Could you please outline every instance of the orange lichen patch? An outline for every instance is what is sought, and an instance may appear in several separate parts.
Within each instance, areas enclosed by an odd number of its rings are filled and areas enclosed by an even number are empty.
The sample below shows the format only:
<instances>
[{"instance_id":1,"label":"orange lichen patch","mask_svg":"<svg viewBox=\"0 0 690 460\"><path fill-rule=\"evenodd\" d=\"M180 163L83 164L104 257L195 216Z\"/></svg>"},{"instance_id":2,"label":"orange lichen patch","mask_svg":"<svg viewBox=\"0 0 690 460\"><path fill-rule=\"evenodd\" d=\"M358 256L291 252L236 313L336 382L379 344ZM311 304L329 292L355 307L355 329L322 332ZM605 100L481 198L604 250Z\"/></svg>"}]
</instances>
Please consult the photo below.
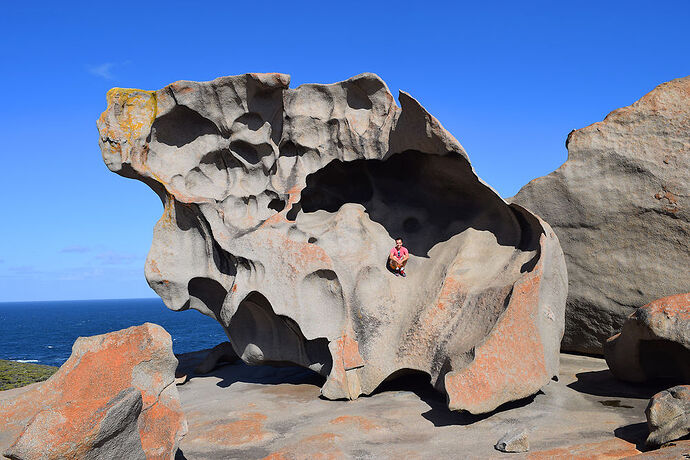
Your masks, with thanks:
<instances>
[{"instance_id":1,"label":"orange lichen patch","mask_svg":"<svg viewBox=\"0 0 690 460\"><path fill-rule=\"evenodd\" d=\"M657 200L666 199L670 204L675 205L677 202L677 197L672 193L668 191L664 190L663 194L660 192L654 195Z\"/></svg>"},{"instance_id":2,"label":"orange lichen patch","mask_svg":"<svg viewBox=\"0 0 690 460\"><path fill-rule=\"evenodd\" d=\"M141 414L139 421L139 431L143 448L145 452L148 460L155 459L166 459L171 451L173 445L175 444L178 433L178 428L181 424L186 427L184 416L178 401L172 404L169 400L167 405L160 401ZM160 422L165 420L165 424Z\"/></svg>"},{"instance_id":3,"label":"orange lichen patch","mask_svg":"<svg viewBox=\"0 0 690 460\"><path fill-rule=\"evenodd\" d=\"M331 424L344 424L356 426L359 429L365 431L377 430L382 427L371 420L361 416L341 416L330 421Z\"/></svg>"},{"instance_id":4,"label":"orange lichen patch","mask_svg":"<svg viewBox=\"0 0 690 460\"><path fill-rule=\"evenodd\" d=\"M190 434L189 442L201 442L215 445L230 446L238 446L246 444L256 443L264 440L272 434L264 430L263 423L267 418L264 414L258 413L247 413L241 415L240 419L226 423L213 425L209 427L196 425Z\"/></svg>"},{"instance_id":5,"label":"orange lichen patch","mask_svg":"<svg viewBox=\"0 0 690 460\"><path fill-rule=\"evenodd\" d=\"M446 374L445 386L449 399L449 408L453 410L466 410L475 414L487 412L494 409L502 402L511 400L510 396L515 395L514 400L535 393L548 379L542 344L537 326L539 302L539 289L542 273L542 262L540 261L532 272L525 275L515 283L510 301L508 306L484 342L475 349L475 359L470 365L459 371Z\"/></svg>"},{"instance_id":6,"label":"orange lichen patch","mask_svg":"<svg viewBox=\"0 0 690 460\"><path fill-rule=\"evenodd\" d=\"M547 450L532 452L527 455L527 459L532 460L610 460L623 458L640 453L640 451L636 449L635 445L618 438L614 438L609 440L599 442L582 444Z\"/></svg>"},{"instance_id":7,"label":"orange lichen patch","mask_svg":"<svg viewBox=\"0 0 690 460\"><path fill-rule=\"evenodd\" d=\"M654 301L640 308L640 312L645 311L653 315L662 314L668 317L676 317L682 320L690 320L690 293L685 293L665 297ZM639 312L635 312L634 315Z\"/></svg>"},{"instance_id":8,"label":"orange lichen patch","mask_svg":"<svg viewBox=\"0 0 690 460\"><path fill-rule=\"evenodd\" d=\"M351 326L343 330L343 335L337 339L329 343L329 348L332 358L332 367L326 383L325 387L337 388L334 395L336 398L341 397L345 397L351 399L355 399L362 393L358 373L358 368L364 366L364 361L360 354L357 341L353 339L354 333ZM322 387L322 394L324 390Z\"/></svg>"},{"instance_id":9,"label":"orange lichen patch","mask_svg":"<svg viewBox=\"0 0 690 460\"><path fill-rule=\"evenodd\" d=\"M323 433L302 439L296 443L286 447L264 458L264 460L304 460L310 459L317 460L333 460L345 458L345 454L338 448L336 442L341 437L333 433Z\"/></svg>"},{"instance_id":10,"label":"orange lichen patch","mask_svg":"<svg viewBox=\"0 0 690 460\"><path fill-rule=\"evenodd\" d=\"M364 361L359 351L358 341L353 338L354 334L351 328L347 331L338 339L340 349L342 353L341 355L344 368L346 371L364 366Z\"/></svg>"}]
</instances>

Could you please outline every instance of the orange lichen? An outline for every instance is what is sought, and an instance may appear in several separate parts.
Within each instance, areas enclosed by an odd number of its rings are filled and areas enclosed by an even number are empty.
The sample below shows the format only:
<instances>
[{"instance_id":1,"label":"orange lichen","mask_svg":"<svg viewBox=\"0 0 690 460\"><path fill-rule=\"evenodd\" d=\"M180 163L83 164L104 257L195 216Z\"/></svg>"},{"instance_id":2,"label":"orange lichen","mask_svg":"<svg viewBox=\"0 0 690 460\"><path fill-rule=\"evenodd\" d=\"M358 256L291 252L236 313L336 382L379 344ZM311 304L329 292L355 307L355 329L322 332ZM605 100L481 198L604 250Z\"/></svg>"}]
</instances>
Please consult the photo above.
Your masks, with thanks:
<instances>
[{"instance_id":1,"label":"orange lichen","mask_svg":"<svg viewBox=\"0 0 690 460\"><path fill-rule=\"evenodd\" d=\"M336 442L341 437L333 433L324 433L316 435L310 436L265 457L264 460L305 460L309 459L318 460L333 460L345 458L345 454L338 448Z\"/></svg>"},{"instance_id":2,"label":"orange lichen","mask_svg":"<svg viewBox=\"0 0 690 460\"><path fill-rule=\"evenodd\" d=\"M370 420L365 417L359 416L341 416L330 421L331 424L343 424L352 425L364 431L379 430L381 426Z\"/></svg>"},{"instance_id":3,"label":"orange lichen","mask_svg":"<svg viewBox=\"0 0 690 460\"><path fill-rule=\"evenodd\" d=\"M662 314L668 317L676 317L682 320L690 320L690 293L684 293L665 297L654 301L640 308L640 313L645 310L652 315ZM635 315L637 312L632 314Z\"/></svg>"},{"instance_id":4,"label":"orange lichen","mask_svg":"<svg viewBox=\"0 0 690 460\"><path fill-rule=\"evenodd\" d=\"M448 373L445 378L445 386L449 399L449 407L454 410L467 410L473 413L485 412L495 407L494 400L505 400L504 395L509 392L523 395L534 393L548 377L544 360L543 345L539 338L539 332L537 328L539 301L539 289L542 273L542 265L541 260L532 272L525 275L515 283L509 305L485 341L475 349L475 359L470 365L460 371Z\"/></svg>"},{"instance_id":5,"label":"orange lichen","mask_svg":"<svg viewBox=\"0 0 690 460\"><path fill-rule=\"evenodd\" d=\"M611 460L623 458L640 453L636 448L635 445L618 438L613 438L608 440L591 443L580 444L559 448L528 453L527 459L532 460L588 460L592 459L601 460Z\"/></svg>"}]
</instances>

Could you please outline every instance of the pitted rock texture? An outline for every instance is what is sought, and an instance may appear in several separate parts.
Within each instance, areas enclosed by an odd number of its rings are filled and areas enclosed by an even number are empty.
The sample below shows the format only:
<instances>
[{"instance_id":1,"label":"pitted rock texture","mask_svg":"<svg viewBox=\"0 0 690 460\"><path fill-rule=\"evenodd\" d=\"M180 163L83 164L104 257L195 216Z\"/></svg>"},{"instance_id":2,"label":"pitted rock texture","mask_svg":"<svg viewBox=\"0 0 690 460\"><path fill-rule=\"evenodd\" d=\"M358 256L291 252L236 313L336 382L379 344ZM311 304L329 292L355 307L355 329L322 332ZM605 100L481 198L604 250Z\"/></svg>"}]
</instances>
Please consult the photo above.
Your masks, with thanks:
<instances>
[{"instance_id":1,"label":"pitted rock texture","mask_svg":"<svg viewBox=\"0 0 690 460\"><path fill-rule=\"evenodd\" d=\"M634 311L626 321L620 333L608 339L604 348L606 361L612 372L618 379L634 382L642 382L658 379L669 379L681 383L690 382L690 293L671 296L659 299Z\"/></svg>"},{"instance_id":2,"label":"pitted rock texture","mask_svg":"<svg viewBox=\"0 0 690 460\"><path fill-rule=\"evenodd\" d=\"M681 438L690 434L690 385L679 385L658 393L652 397L645 412L647 419L650 433L646 443L653 446L658 446Z\"/></svg>"},{"instance_id":3,"label":"pitted rock texture","mask_svg":"<svg viewBox=\"0 0 690 460\"><path fill-rule=\"evenodd\" d=\"M72 355L58 371L46 381L32 386L14 397L2 400L0 406L0 446L9 447L4 454L13 459L101 458L127 458L172 459L187 428L174 379L177 360L172 351L172 341L170 335L158 325L147 323L143 325L102 335L78 339L73 346Z\"/></svg>"},{"instance_id":4,"label":"pitted rock texture","mask_svg":"<svg viewBox=\"0 0 690 460\"><path fill-rule=\"evenodd\" d=\"M558 240L547 224L517 205L509 205L477 177L462 146L413 98L401 91L399 108L384 82L371 73L330 85L308 84L289 90L289 76L280 74L248 74L201 82L179 81L156 92L113 88L108 94L108 107L98 122L103 159L113 172L146 182L161 198L165 211L156 226L145 269L148 282L172 310L194 308L220 321L238 355L247 363L296 363L328 377L321 393L329 399L352 398L371 393L384 379L410 371L426 371L437 389L448 394L450 408L478 413L491 411L502 403L535 394L558 370L558 351L562 334L567 275ZM386 269L386 258L398 235L411 252L407 279L396 277Z\"/></svg>"},{"instance_id":5,"label":"pitted rock texture","mask_svg":"<svg viewBox=\"0 0 690 460\"><path fill-rule=\"evenodd\" d=\"M564 252L568 269L569 286L566 313L566 326L562 346L564 350L601 354L601 343L619 330L627 317L637 308L661 297L688 291L690 284L690 76L660 85L631 106L615 110L602 121L570 133L567 140L568 159L559 169L524 186L512 200L537 214L551 225L558 236Z\"/></svg>"}]
</instances>

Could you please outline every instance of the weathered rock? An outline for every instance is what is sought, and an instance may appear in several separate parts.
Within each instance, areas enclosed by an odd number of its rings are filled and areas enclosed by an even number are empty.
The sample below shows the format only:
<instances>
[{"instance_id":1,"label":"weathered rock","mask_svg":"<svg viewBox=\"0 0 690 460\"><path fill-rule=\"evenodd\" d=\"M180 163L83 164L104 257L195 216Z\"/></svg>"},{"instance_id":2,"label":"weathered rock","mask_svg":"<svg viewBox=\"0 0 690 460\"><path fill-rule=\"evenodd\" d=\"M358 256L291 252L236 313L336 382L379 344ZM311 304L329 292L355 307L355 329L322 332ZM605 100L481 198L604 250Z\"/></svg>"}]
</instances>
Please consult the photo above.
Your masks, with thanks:
<instances>
[{"instance_id":1,"label":"weathered rock","mask_svg":"<svg viewBox=\"0 0 690 460\"><path fill-rule=\"evenodd\" d=\"M230 342L222 342L209 351L205 359L194 369L196 373L203 374L208 373L215 369L222 363L232 363L240 359L236 352L234 350Z\"/></svg>"},{"instance_id":2,"label":"weathered rock","mask_svg":"<svg viewBox=\"0 0 690 460\"><path fill-rule=\"evenodd\" d=\"M172 352L172 342L169 334L159 326L148 323L144 325L102 335L77 339L69 360L50 378L10 399L3 399L0 409L0 447L10 446L5 455L16 459L95 458L132 458L165 459L173 458L180 440L186 432L186 426L174 380L174 373L177 362Z\"/></svg>"},{"instance_id":3,"label":"weathered rock","mask_svg":"<svg viewBox=\"0 0 690 460\"><path fill-rule=\"evenodd\" d=\"M680 383L690 382L690 293L661 298L634 311L626 321L620 333L610 338L604 345L605 358L613 374L619 379L634 382L640 382L663 378L674 380Z\"/></svg>"},{"instance_id":4,"label":"weathered rock","mask_svg":"<svg viewBox=\"0 0 690 460\"><path fill-rule=\"evenodd\" d=\"M503 436L496 444L495 447L499 451L508 453L525 452L529 451L529 447L528 432L526 428L521 428L512 431Z\"/></svg>"},{"instance_id":5,"label":"weathered rock","mask_svg":"<svg viewBox=\"0 0 690 460\"><path fill-rule=\"evenodd\" d=\"M602 342L619 330L626 318L636 308L664 296L687 291L690 284L690 110L690 76L660 85L633 105L613 111L605 120L570 133L567 141L568 159L559 169L524 186L512 200L537 214L549 223L557 234L566 257L569 285L566 313L566 324L562 347L566 350L600 354Z\"/></svg>"},{"instance_id":6,"label":"weathered rock","mask_svg":"<svg viewBox=\"0 0 690 460\"><path fill-rule=\"evenodd\" d=\"M435 387L449 395L449 408L477 413L487 412L506 402L534 394L557 373L567 277L558 239L547 225L518 205L509 205L476 176L461 145L414 99L401 91L399 108L384 82L371 73L330 85L311 84L288 90L289 76L280 74L247 74L200 83L181 80L158 91L114 89L108 93L108 107L98 122L103 159L115 173L146 182L162 199L165 211L154 230L153 244L146 263L146 280L172 310L194 308L220 321L238 355L247 363L296 363L328 377L321 393L329 399L352 398L371 393L382 381L403 370L428 372ZM386 269L386 258L396 236L402 236L411 254L406 279L396 277Z\"/></svg>"},{"instance_id":7,"label":"weathered rock","mask_svg":"<svg viewBox=\"0 0 690 460\"><path fill-rule=\"evenodd\" d=\"M690 385L679 385L658 393L652 397L645 412L650 433L646 443L653 446L658 446L662 444L682 438L690 433Z\"/></svg>"},{"instance_id":8,"label":"weathered rock","mask_svg":"<svg viewBox=\"0 0 690 460\"><path fill-rule=\"evenodd\" d=\"M38 412L16 442L5 454L10 459L21 460L69 458L90 459L145 459L137 424L142 408L142 398L140 390L130 387L121 392L93 413L90 404L82 404L78 401L71 404L69 408L51 409Z\"/></svg>"}]
</instances>

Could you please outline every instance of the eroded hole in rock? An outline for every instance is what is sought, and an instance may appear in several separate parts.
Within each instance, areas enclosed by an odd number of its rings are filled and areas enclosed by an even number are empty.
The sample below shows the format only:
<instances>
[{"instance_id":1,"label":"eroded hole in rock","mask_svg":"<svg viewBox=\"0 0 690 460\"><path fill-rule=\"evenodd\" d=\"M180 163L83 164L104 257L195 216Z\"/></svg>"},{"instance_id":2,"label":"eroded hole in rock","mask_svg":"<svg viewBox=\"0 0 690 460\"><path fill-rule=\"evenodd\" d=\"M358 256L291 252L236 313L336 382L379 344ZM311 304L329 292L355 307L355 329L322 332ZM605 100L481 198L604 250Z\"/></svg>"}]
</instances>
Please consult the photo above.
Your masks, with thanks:
<instances>
[{"instance_id":1,"label":"eroded hole in rock","mask_svg":"<svg viewBox=\"0 0 690 460\"><path fill-rule=\"evenodd\" d=\"M332 363L331 355L328 349L328 340L324 338L317 338L309 341L305 338L298 324L290 318L276 314L267 298L254 290L241 303L230 321L228 328L229 336L235 350L244 361L251 364L288 365L297 364L308 368L324 376L330 372Z\"/></svg>"},{"instance_id":2,"label":"eroded hole in rock","mask_svg":"<svg viewBox=\"0 0 690 460\"><path fill-rule=\"evenodd\" d=\"M203 311L205 307L215 315L216 319L220 319L220 311L227 293L226 289L217 281L207 278L197 277L190 280L187 286L190 298L190 306L198 310Z\"/></svg>"},{"instance_id":3,"label":"eroded hole in rock","mask_svg":"<svg viewBox=\"0 0 690 460\"><path fill-rule=\"evenodd\" d=\"M280 212L284 209L286 205L285 201L279 198L275 198L270 201L268 205L268 208L275 210L276 212Z\"/></svg>"},{"instance_id":4,"label":"eroded hole in rock","mask_svg":"<svg viewBox=\"0 0 690 460\"><path fill-rule=\"evenodd\" d=\"M220 135L220 131L214 123L201 115L197 112L183 105L177 105L168 113L156 119L152 126L152 138L159 142L170 146L181 147L192 142L199 137L208 134Z\"/></svg>"},{"instance_id":5,"label":"eroded hole in rock","mask_svg":"<svg viewBox=\"0 0 690 460\"><path fill-rule=\"evenodd\" d=\"M498 244L519 247L524 250L535 250L538 246L538 238L529 238L524 241L521 226L516 216L499 197L492 193L487 193L487 187L479 182L471 171L469 163L456 155L429 155L415 151L408 151L391 156L388 160L356 160L351 162L333 161L320 170L306 177L307 187L302 191L300 205L303 213L313 213L320 210L335 213L346 203L355 203L363 205L371 220L384 226L390 237L402 237L407 248L415 255L425 256L432 247L470 228L494 234ZM294 219L299 211L293 212L298 204L291 209L289 219Z\"/></svg>"}]
</instances>

